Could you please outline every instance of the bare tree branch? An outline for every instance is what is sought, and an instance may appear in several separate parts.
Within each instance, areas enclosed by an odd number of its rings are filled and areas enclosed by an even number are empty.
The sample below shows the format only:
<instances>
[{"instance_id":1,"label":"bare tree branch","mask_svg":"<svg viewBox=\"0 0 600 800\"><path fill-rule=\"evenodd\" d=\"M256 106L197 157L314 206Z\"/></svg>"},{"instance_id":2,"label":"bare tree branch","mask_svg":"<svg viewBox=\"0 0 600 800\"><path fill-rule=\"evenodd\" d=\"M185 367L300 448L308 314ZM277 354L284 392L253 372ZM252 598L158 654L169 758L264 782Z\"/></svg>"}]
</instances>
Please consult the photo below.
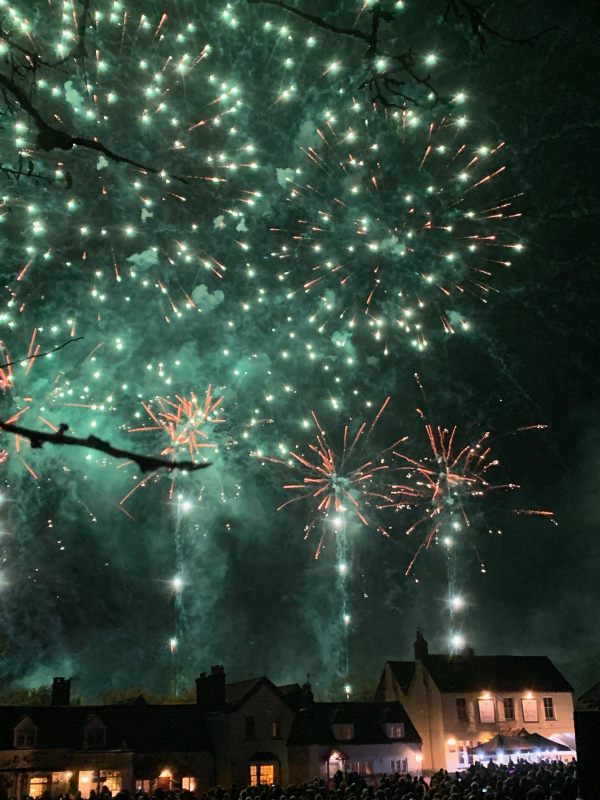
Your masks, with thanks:
<instances>
[{"instance_id":1,"label":"bare tree branch","mask_svg":"<svg viewBox=\"0 0 600 800\"><path fill-rule=\"evenodd\" d=\"M0 86L5 94L11 94L23 111L29 115L36 125L38 132L36 144L41 150L48 152L55 149L70 150L76 146L99 152L114 162L128 164L151 174L160 174L164 171L149 166L113 152L98 140L77 136L73 136L67 132L48 124L34 105L22 87L18 85L13 78L0 73ZM188 183L186 178L176 175L171 175L172 178L184 183Z\"/></svg>"},{"instance_id":2,"label":"bare tree branch","mask_svg":"<svg viewBox=\"0 0 600 800\"><path fill-rule=\"evenodd\" d=\"M481 51L485 49L487 42L485 36L488 35L514 44L534 46L536 40L551 31L558 30L558 26L551 26L536 33L523 38L511 37L492 27L486 20L486 10L482 3L476 3L469 0L448 0L443 19L447 22L451 13L460 21L468 21L473 36L478 43Z\"/></svg>"},{"instance_id":3,"label":"bare tree branch","mask_svg":"<svg viewBox=\"0 0 600 800\"><path fill-rule=\"evenodd\" d=\"M38 449L47 443L59 446L81 447L101 452L115 458L128 460L135 463L143 473L155 471L163 468L170 471L177 470L192 472L208 468L211 463L197 463L193 461L170 461L161 457L148 456L115 447L109 443L93 435L83 438L67 435L68 425L61 424L58 431L54 432L37 431L8 422L0 420L0 429L12 434L29 440L32 448Z\"/></svg>"},{"instance_id":4,"label":"bare tree branch","mask_svg":"<svg viewBox=\"0 0 600 800\"><path fill-rule=\"evenodd\" d=\"M359 84L359 88L368 90L372 104L388 107L404 108L408 105L421 106L423 102L411 88L411 84L427 91L426 99L429 107L449 100L439 94L432 83L430 75L419 73L414 52L410 48L403 52L392 52L383 46L380 34L380 22L392 23L398 16L377 6L366 11L371 20L370 30L335 25L323 18L291 5L283 0L247 0L247 4L272 6L302 19L317 27L332 33L364 42L367 48L363 57L368 66L368 76ZM514 38L497 31L487 22L485 5L468 0L446 0L445 22L452 13L461 23L466 21L481 50L485 50L486 34L515 44L526 44L532 46L536 39L557 27L549 28L526 38Z\"/></svg>"},{"instance_id":5,"label":"bare tree branch","mask_svg":"<svg viewBox=\"0 0 600 800\"><path fill-rule=\"evenodd\" d=\"M34 360L49 355L62 349L72 343L84 340L85 337L82 336L70 339L50 350L41 353L37 353L13 360L0 365L0 369L4 369L23 362L23 361Z\"/></svg>"}]
</instances>

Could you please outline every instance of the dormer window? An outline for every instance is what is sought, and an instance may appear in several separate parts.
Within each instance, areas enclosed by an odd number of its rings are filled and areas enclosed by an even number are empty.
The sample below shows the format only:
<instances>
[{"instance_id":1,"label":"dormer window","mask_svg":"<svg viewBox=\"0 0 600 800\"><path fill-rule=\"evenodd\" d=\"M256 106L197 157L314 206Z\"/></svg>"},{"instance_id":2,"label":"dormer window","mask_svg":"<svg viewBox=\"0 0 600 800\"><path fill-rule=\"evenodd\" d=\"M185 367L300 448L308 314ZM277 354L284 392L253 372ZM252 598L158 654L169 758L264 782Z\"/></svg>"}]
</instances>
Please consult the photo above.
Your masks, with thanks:
<instances>
[{"instance_id":1,"label":"dormer window","mask_svg":"<svg viewBox=\"0 0 600 800\"><path fill-rule=\"evenodd\" d=\"M334 737L339 741L346 741L350 740L354 738L354 723L344 723L342 724L334 724L332 727Z\"/></svg>"},{"instance_id":2,"label":"dormer window","mask_svg":"<svg viewBox=\"0 0 600 800\"><path fill-rule=\"evenodd\" d=\"M97 716L93 716L88 721L84 730L84 747L89 750L100 749L104 748L106 744L106 727L102 721Z\"/></svg>"},{"instance_id":3,"label":"dormer window","mask_svg":"<svg viewBox=\"0 0 600 800\"><path fill-rule=\"evenodd\" d=\"M37 727L29 717L24 717L14 729L14 748L34 748L37 744Z\"/></svg>"},{"instance_id":4,"label":"dormer window","mask_svg":"<svg viewBox=\"0 0 600 800\"><path fill-rule=\"evenodd\" d=\"M392 739L401 739L405 737L404 723L387 723L385 727L386 727L386 734L387 738Z\"/></svg>"}]
</instances>

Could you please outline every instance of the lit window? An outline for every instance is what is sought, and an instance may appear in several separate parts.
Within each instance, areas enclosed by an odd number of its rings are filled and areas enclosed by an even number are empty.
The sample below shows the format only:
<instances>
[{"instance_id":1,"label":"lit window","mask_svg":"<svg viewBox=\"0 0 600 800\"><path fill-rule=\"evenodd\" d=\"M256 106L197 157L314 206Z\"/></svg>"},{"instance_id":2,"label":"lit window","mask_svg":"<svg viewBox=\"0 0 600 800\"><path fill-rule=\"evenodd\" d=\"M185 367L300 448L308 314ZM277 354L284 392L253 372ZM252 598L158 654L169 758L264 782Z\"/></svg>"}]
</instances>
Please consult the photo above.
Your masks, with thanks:
<instances>
[{"instance_id":1,"label":"lit window","mask_svg":"<svg viewBox=\"0 0 600 800\"><path fill-rule=\"evenodd\" d=\"M403 738L405 734L404 729L404 723L388 723L386 726L386 732L387 738L394 739L398 739Z\"/></svg>"},{"instance_id":2,"label":"lit window","mask_svg":"<svg viewBox=\"0 0 600 800\"><path fill-rule=\"evenodd\" d=\"M94 782L100 789L105 786L114 794L120 791L122 787L122 776L120 772L112 771L100 771L95 773L94 778Z\"/></svg>"},{"instance_id":3,"label":"lit window","mask_svg":"<svg viewBox=\"0 0 600 800\"><path fill-rule=\"evenodd\" d=\"M31 798L40 798L49 788L49 780L48 776L35 776L29 779L29 791L28 793Z\"/></svg>"},{"instance_id":4,"label":"lit window","mask_svg":"<svg viewBox=\"0 0 600 800\"><path fill-rule=\"evenodd\" d=\"M182 790L186 790L191 792L195 791L196 786L195 777L182 777L181 782L181 786Z\"/></svg>"},{"instance_id":5,"label":"lit window","mask_svg":"<svg viewBox=\"0 0 600 800\"><path fill-rule=\"evenodd\" d=\"M555 715L553 699L552 697L544 697L543 700L545 719L548 720L555 720Z\"/></svg>"},{"instance_id":6,"label":"lit window","mask_svg":"<svg viewBox=\"0 0 600 800\"><path fill-rule=\"evenodd\" d=\"M505 720L515 720L514 698L503 698L502 702L503 706L504 716Z\"/></svg>"},{"instance_id":7,"label":"lit window","mask_svg":"<svg viewBox=\"0 0 600 800\"><path fill-rule=\"evenodd\" d=\"M250 783L252 786L265 785L273 785L275 782L275 765L272 761L268 763L256 763L250 765Z\"/></svg>"}]
</instances>

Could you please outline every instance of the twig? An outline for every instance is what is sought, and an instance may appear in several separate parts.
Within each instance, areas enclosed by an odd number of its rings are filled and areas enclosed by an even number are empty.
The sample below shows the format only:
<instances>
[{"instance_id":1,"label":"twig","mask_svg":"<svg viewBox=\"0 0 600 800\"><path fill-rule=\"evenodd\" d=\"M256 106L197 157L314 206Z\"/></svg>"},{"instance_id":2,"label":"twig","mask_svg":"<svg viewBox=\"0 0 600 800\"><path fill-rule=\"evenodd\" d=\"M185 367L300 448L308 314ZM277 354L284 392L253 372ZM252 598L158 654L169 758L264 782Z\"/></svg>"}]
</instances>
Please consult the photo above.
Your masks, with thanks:
<instances>
[{"instance_id":1,"label":"twig","mask_svg":"<svg viewBox=\"0 0 600 800\"><path fill-rule=\"evenodd\" d=\"M23 362L24 361L32 360L49 355L62 349L71 343L83 340L85 337L81 336L79 337L73 338L66 341L60 345L48 351L40 353L37 353L13 360L0 365L0 369L4 369Z\"/></svg>"},{"instance_id":2,"label":"twig","mask_svg":"<svg viewBox=\"0 0 600 800\"><path fill-rule=\"evenodd\" d=\"M24 112L32 118L38 130L36 143L39 148L47 152L55 149L70 150L76 146L96 151L101 153L114 162L128 164L151 174L160 174L164 171L149 166L113 152L98 140L72 135L47 123L38 110L33 104L25 91L12 78L0 73L0 87L13 96ZM184 177L176 175L169 175L174 179L186 184L189 182Z\"/></svg>"},{"instance_id":3,"label":"twig","mask_svg":"<svg viewBox=\"0 0 600 800\"><path fill-rule=\"evenodd\" d=\"M460 22L468 18L473 36L479 44L480 50L484 50L487 44L485 34L514 44L534 46L536 40L547 33L558 29L558 26L551 26L524 38L511 37L493 28L487 21L485 17L486 12L482 5L466 0L448 0L443 20L447 22L451 12Z\"/></svg>"},{"instance_id":4,"label":"twig","mask_svg":"<svg viewBox=\"0 0 600 800\"><path fill-rule=\"evenodd\" d=\"M130 451L115 447L109 443L93 435L83 438L65 434L69 427L65 424L61 424L58 431L51 433L29 429L16 424L0 420L0 429L12 434L29 440L31 447L35 449L40 448L47 443L59 446L66 446L81 447L98 451L115 458L126 459L135 463L143 473L151 472L163 468L170 471L177 470L192 472L208 468L211 463L197 463L193 461L172 461L159 457L134 453Z\"/></svg>"}]
</instances>

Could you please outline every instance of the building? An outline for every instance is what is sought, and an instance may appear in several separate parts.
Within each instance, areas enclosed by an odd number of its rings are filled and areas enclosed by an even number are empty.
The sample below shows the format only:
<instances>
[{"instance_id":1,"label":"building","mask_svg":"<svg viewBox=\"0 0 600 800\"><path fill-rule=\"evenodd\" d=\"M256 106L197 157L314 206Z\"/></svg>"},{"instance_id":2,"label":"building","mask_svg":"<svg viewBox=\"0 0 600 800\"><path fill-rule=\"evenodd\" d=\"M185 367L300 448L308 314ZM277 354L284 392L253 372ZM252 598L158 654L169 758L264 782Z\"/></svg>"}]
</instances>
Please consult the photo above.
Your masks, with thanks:
<instances>
[{"instance_id":1,"label":"building","mask_svg":"<svg viewBox=\"0 0 600 800\"><path fill-rule=\"evenodd\" d=\"M205 713L205 722L214 746L216 783L223 786L269 783L280 783L287 784L289 780L287 742L297 708L313 699L308 686L304 690L297 684L277 688L267 677L258 677L235 683L227 684L223 666L212 667L210 674L202 674L196 681L197 706Z\"/></svg>"},{"instance_id":2,"label":"building","mask_svg":"<svg viewBox=\"0 0 600 800\"><path fill-rule=\"evenodd\" d=\"M209 787L214 783L214 751L203 713L196 705L149 705L142 696L127 704L95 706L69 706L70 681L57 677L53 683L52 705L27 707L11 706L0 707L0 778L9 797L41 797L47 790L53 794L81 791L83 798L89 797L90 790L107 785L112 792L125 788Z\"/></svg>"},{"instance_id":3,"label":"building","mask_svg":"<svg viewBox=\"0 0 600 800\"><path fill-rule=\"evenodd\" d=\"M441 768L453 771L464 768L475 760L478 749L498 735L513 737L534 734L569 748L567 753L558 747L551 753L544 747L546 757L569 759L574 757L573 689L548 658L541 656L476 656L471 649L460 655L430 654L426 639L418 632L414 647L415 661L390 661L386 663L377 688L376 699L401 702L423 740L423 769L436 771ZM502 760L504 755L501 751L494 760Z\"/></svg>"},{"instance_id":4,"label":"building","mask_svg":"<svg viewBox=\"0 0 600 800\"><path fill-rule=\"evenodd\" d=\"M70 706L70 680L55 677L50 706L0 706L0 781L9 797L20 799L27 795L37 798L49 790L52 795L81 792L83 799L106 784L111 792L178 788L204 790L214 785L238 786L309 781L318 775L327 780L340 769L372 776L393 771L417 771L420 767L420 739L408 715L399 703L315 703L309 684L277 686L264 676L228 684L223 666L215 666L196 680L196 703L152 706L141 695L126 703L98 706Z\"/></svg>"},{"instance_id":5,"label":"building","mask_svg":"<svg viewBox=\"0 0 600 800\"><path fill-rule=\"evenodd\" d=\"M288 740L288 754L291 783L299 783L315 776L329 782L339 769L344 773L354 772L369 777L395 773L418 772L421 766L421 739L402 705L396 702L387 703L371 702L338 702L334 703L313 703L297 711Z\"/></svg>"}]
</instances>

